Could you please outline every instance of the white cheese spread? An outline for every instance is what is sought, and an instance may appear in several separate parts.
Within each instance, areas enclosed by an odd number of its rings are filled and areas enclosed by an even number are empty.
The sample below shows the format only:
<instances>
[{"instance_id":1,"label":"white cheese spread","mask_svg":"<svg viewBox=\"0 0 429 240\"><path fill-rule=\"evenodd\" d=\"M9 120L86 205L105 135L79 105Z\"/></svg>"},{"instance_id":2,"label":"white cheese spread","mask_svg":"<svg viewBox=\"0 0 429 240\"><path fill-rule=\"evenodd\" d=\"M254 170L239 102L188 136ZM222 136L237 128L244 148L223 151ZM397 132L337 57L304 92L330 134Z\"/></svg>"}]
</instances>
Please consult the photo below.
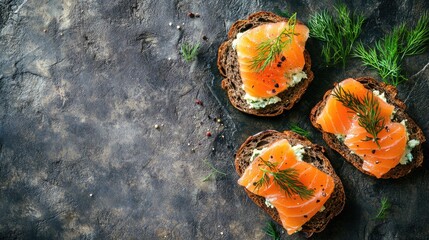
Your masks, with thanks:
<instances>
[{"instance_id":1,"label":"white cheese spread","mask_svg":"<svg viewBox=\"0 0 429 240\"><path fill-rule=\"evenodd\" d=\"M251 158L250 157L250 162L252 162L255 158L261 154L261 152L262 152L267 148L262 148L261 150L255 149L253 150Z\"/></svg>"},{"instance_id":2,"label":"white cheese spread","mask_svg":"<svg viewBox=\"0 0 429 240\"><path fill-rule=\"evenodd\" d=\"M267 98L262 98L254 97L246 93L244 97L244 98L249 106L254 109L260 109L264 108L268 105L274 104L281 101L281 98L275 96Z\"/></svg>"}]
</instances>

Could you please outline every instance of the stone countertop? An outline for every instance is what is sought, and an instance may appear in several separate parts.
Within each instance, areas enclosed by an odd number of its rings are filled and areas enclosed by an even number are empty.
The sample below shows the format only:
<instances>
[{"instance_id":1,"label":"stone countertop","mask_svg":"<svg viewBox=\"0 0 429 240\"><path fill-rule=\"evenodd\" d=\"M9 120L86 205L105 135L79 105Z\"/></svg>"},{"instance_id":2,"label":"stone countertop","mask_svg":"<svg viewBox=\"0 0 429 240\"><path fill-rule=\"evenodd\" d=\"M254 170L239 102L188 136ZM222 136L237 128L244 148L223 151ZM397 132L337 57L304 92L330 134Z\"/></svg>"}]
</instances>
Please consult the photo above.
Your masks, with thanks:
<instances>
[{"instance_id":1,"label":"stone countertop","mask_svg":"<svg viewBox=\"0 0 429 240\"><path fill-rule=\"evenodd\" d=\"M232 23L260 10L297 12L300 20L307 23L311 14L326 8L331 9L333 1L293 1L289 2L224 0L218 1L187 0L167 1L146 0L82 1L49 1L5 0L0 3L0 119L0 239L268 239L262 229L270 218L248 199L242 188L235 184L238 178L233 165L234 152L248 136L266 129L284 130L297 121L310 132L312 141L326 147L320 135L310 124L308 113L333 83L352 76L378 76L354 58L344 67L323 68L320 55L320 43L313 39L308 40L307 47L313 59L315 78L302 100L290 111L276 118L258 118L243 114L232 107L220 87L221 77L216 68L217 50ZM398 180L378 180L362 174L347 163L336 153L328 149L326 154L343 182L347 199L344 211L332 221L322 233L315 234L313 239L426 239L429 234L429 176L425 166ZM429 2L423 0L407 1L345 1L352 10L363 13L367 19L362 39L370 43L403 21L415 22L421 14L429 9ZM408 58L403 67L410 80L399 86L399 96L408 106L408 112L429 136L428 92L429 88L428 51L421 55ZM196 60L187 64L180 56L179 49L184 42L198 42L202 45ZM382 197L387 197L392 205L386 220L374 220ZM212 171L211 166L223 172L204 180ZM302 239L302 234L288 236L282 233L284 239ZM198 13L199 17L189 18L188 12Z\"/></svg>"}]
</instances>

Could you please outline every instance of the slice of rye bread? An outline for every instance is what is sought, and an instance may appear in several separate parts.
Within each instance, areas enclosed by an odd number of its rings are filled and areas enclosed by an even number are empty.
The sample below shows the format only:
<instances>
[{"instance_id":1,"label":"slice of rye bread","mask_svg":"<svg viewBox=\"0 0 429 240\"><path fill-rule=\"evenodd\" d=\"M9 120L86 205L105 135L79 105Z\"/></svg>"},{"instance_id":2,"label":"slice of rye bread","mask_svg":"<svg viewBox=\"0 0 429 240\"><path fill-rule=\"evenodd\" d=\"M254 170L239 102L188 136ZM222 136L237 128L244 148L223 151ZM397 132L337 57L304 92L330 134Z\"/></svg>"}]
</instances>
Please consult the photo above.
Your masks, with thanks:
<instances>
[{"instance_id":1,"label":"slice of rye bread","mask_svg":"<svg viewBox=\"0 0 429 240\"><path fill-rule=\"evenodd\" d=\"M408 115L405 111L406 107L405 103L396 98L397 93L397 89L392 86L376 80L370 77L363 77L355 79L364 85L366 89L374 90L378 90L380 94L384 93L388 103L394 105L396 112L393 117L392 122L400 122L403 120L407 120L406 124L409 135L409 139L419 140L421 143L412 150L413 159L412 162L405 165L399 164L380 177L385 179L392 178L399 178L409 173L414 169L422 165L423 161L423 154L422 143L426 141L423 131L420 128ZM310 114L310 119L314 127L315 127L322 132L323 138L330 147L342 155L345 159L362 172L369 175L374 176L374 175L362 169L363 159L352 153L348 147L343 142L339 141L335 134L324 132L320 125L316 123L317 117L321 112L325 105L327 100L331 93L332 89L325 93L323 100L318 103L312 110Z\"/></svg>"},{"instance_id":2,"label":"slice of rye bread","mask_svg":"<svg viewBox=\"0 0 429 240\"><path fill-rule=\"evenodd\" d=\"M318 213L302 226L301 232L305 233L306 237L310 237L314 233L320 232L325 229L330 220L341 212L345 203L345 192L341 180L336 174L328 159L323 154L325 148L312 143L304 137L291 131L279 132L272 130L268 130L249 137L240 147L236 154L235 163L236 171L240 177L249 165L252 154L254 149L261 149L270 145L276 141L283 139L287 139L291 145L301 144L306 148L306 152L303 156L303 161L310 163L325 173L333 177L335 184L334 190L331 196L324 205L326 209L323 211ZM279 215L275 208L266 207L265 198L257 195L244 188L249 197L261 208L266 212L278 223L282 225Z\"/></svg>"},{"instance_id":3,"label":"slice of rye bread","mask_svg":"<svg viewBox=\"0 0 429 240\"><path fill-rule=\"evenodd\" d=\"M306 50L304 51L305 65L303 71L307 74L307 79L304 79L293 87L288 88L276 96L282 99L279 103L269 105L261 109L254 109L249 106L244 98L245 92L242 88L243 83L241 77L240 78L239 66L237 59L237 52L232 47L232 43L237 34L264 24L286 21L289 19L281 17L270 12L258 12L251 15L245 20L239 20L232 25L228 33L228 40L226 41L219 47L217 64L221 75L225 77L222 81L222 87L227 93L229 99L233 106L239 110L246 113L258 116L276 116L282 114L283 111L291 109L296 102L300 99L314 78L313 72L311 70L311 59L309 54ZM298 21L297 21L297 24L304 24Z\"/></svg>"}]
</instances>

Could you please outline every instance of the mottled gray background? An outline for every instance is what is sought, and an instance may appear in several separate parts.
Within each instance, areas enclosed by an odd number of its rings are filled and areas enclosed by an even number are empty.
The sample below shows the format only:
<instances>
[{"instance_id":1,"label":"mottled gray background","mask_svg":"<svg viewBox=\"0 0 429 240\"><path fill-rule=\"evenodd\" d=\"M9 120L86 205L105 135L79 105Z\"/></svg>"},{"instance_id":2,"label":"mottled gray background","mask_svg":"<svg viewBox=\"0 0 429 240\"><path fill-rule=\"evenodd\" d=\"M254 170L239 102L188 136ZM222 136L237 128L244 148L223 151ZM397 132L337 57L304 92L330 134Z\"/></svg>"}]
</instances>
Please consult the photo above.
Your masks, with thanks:
<instances>
[{"instance_id":1,"label":"mottled gray background","mask_svg":"<svg viewBox=\"0 0 429 240\"><path fill-rule=\"evenodd\" d=\"M333 83L351 76L376 75L356 60L351 60L345 69L321 67L320 43L310 38L307 45L313 60L315 80L301 101L290 111L276 118L258 118L245 115L232 108L220 86L221 77L216 68L217 49L233 22L259 10L275 11L279 9L297 12L300 20L307 22L311 13L327 8L332 9L333 1L195 0L80 0L0 0L0 239L268 239L262 230L269 217L255 206L236 183L238 178L233 167L234 152L247 136L266 129L284 130L294 122L311 131L313 141L325 146L320 135L311 127L308 117L309 111ZM344 211L330 223L325 231L315 235L313 239L429 239L429 173L424 167L399 180L376 180L357 171L337 154L328 150L327 154L344 183L347 199ZM429 2L424 0L392 1L351 0L346 2L351 9L364 13L367 18L362 39L366 42L373 41L403 21L415 22L423 12L429 9ZM403 66L410 80L399 87L399 95L408 105L408 112L422 127L427 138L429 134L428 95L429 88L428 51L420 56L409 58ZM180 44L188 41L202 43L198 59L190 64L184 62L179 54ZM393 206L385 221L374 220L382 195L390 199ZM211 170L207 162L227 174L202 182ZM188 12L200 13L200 18L188 18ZM283 236L288 239L300 239L303 235ZM195 105L195 99L201 100L203 105ZM208 130L213 136L205 136Z\"/></svg>"}]
</instances>

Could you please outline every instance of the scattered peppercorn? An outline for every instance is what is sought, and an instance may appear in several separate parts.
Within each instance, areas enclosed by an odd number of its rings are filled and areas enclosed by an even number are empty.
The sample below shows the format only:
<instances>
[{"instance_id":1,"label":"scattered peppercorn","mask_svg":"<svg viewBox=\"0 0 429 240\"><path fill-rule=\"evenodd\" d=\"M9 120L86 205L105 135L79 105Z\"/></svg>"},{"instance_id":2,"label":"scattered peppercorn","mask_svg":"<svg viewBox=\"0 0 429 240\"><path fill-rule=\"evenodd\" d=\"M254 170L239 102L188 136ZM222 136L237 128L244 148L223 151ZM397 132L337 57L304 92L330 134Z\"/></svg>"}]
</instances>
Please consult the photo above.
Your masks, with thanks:
<instances>
[{"instance_id":1,"label":"scattered peppercorn","mask_svg":"<svg viewBox=\"0 0 429 240\"><path fill-rule=\"evenodd\" d=\"M275 88L279 88L279 84L277 82L274 86Z\"/></svg>"},{"instance_id":2,"label":"scattered peppercorn","mask_svg":"<svg viewBox=\"0 0 429 240\"><path fill-rule=\"evenodd\" d=\"M371 150L372 154L375 154L376 150L372 150L372 152Z\"/></svg>"},{"instance_id":3,"label":"scattered peppercorn","mask_svg":"<svg viewBox=\"0 0 429 240\"><path fill-rule=\"evenodd\" d=\"M281 59L282 62L286 60L286 57L284 56L282 56Z\"/></svg>"},{"instance_id":4,"label":"scattered peppercorn","mask_svg":"<svg viewBox=\"0 0 429 240\"><path fill-rule=\"evenodd\" d=\"M208 39L208 37L204 35L203 37L202 37L204 41L207 41Z\"/></svg>"},{"instance_id":5,"label":"scattered peppercorn","mask_svg":"<svg viewBox=\"0 0 429 240\"><path fill-rule=\"evenodd\" d=\"M195 99L195 104L203 106L203 102L201 100L197 99Z\"/></svg>"}]
</instances>

